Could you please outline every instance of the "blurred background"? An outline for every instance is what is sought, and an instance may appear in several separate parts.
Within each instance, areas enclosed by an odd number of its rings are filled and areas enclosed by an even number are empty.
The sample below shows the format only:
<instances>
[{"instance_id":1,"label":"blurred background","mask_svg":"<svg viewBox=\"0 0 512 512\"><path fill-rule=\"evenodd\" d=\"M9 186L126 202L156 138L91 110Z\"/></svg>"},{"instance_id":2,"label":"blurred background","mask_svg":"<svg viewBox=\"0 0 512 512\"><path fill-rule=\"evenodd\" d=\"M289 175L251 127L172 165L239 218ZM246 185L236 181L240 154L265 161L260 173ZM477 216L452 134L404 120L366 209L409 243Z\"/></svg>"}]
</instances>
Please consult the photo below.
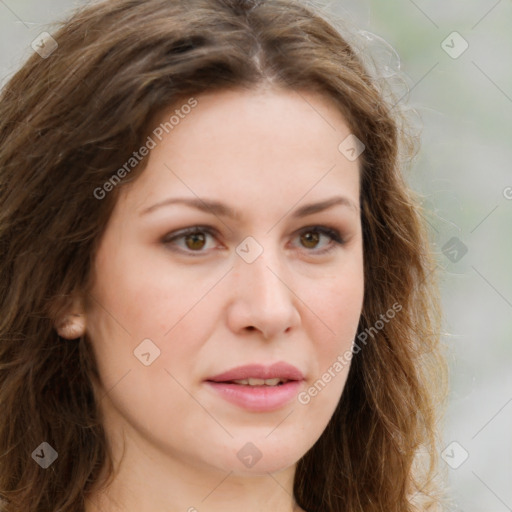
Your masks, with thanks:
<instances>
[{"instance_id":1,"label":"blurred background","mask_svg":"<svg viewBox=\"0 0 512 512\"><path fill-rule=\"evenodd\" d=\"M381 61L381 73L395 81L401 103L409 106L415 127L421 128L422 147L406 177L421 196L428 211L432 237L441 270L445 340L450 350L451 387L440 456L447 473L451 501L450 510L462 512L501 512L512 511L512 93L512 2L508 0L451 0L398 0L391 2L376 0L315 0L315 4L361 34L368 46L368 52ZM53 33L51 24L84 2L60 0L0 0L0 87L4 84L25 59L34 51L30 46L43 30Z\"/></svg>"}]
</instances>

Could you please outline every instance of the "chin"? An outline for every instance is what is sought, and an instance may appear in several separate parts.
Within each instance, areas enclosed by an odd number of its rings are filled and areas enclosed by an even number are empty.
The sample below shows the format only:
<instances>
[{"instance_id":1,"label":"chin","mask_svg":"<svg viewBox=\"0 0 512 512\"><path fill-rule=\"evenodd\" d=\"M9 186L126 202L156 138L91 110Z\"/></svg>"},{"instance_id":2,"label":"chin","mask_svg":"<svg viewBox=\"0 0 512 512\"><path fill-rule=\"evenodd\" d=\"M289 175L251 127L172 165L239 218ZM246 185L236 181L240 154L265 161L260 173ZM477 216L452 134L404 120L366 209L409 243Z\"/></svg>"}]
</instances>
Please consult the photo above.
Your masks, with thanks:
<instances>
[{"instance_id":1,"label":"chin","mask_svg":"<svg viewBox=\"0 0 512 512\"><path fill-rule=\"evenodd\" d=\"M277 438L272 442L262 436L261 440L249 441L245 441L238 446L238 442L236 448L231 450L231 456L228 460L224 460L225 469L239 475L264 475L268 473L275 473L283 471L295 465L304 454L305 451L299 451L300 447L296 442L287 447L282 439Z\"/></svg>"},{"instance_id":2,"label":"chin","mask_svg":"<svg viewBox=\"0 0 512 512\"><path fill-rule=\"evenodd\" d=\"M269 473L274 474L283 472L292 467L298 462L299 458L296 457L282 458L277 459L273 457L269 457L265 460L261 459L252 467L248 467L244 468L238 461L233 465L226 467L225 469L234 475L248 477L246 476L251 476L255 477L260 476L267 476Z\"/></svg>"}]
</instances>

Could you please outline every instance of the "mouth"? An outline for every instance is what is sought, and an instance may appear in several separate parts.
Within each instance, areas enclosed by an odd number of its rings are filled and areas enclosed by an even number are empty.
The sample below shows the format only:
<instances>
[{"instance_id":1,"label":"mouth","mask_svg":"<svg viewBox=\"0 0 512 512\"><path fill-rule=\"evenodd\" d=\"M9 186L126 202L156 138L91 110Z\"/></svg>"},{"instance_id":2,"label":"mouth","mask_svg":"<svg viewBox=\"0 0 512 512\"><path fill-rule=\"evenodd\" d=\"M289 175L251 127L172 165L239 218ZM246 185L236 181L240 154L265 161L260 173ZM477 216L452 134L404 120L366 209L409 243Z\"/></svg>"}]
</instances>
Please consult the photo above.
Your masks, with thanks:
<instances>
[{"instance_id":1,"label":"mouth","mask_svg":"<svg viewBox=\"0 0 512 512\"><path fill-rule=\"evenodd\" d=\"M273 387L282 385L291 381L288 379L280 378L266 379L252 378L247 379L241 379L224 382L229 383L252 387L271 386Z\"/></svg>"},{"instance_id":2,"label":"mouth","mask_svg":"<svg viewBox=\"0 0 512 512\"><path fill-rule=\"evenodd\" d=\"M214 376L208 378L207 380L213 382L235 382L242 385L276 385L280 382L305 380L303 374L297 367L285 362L278 362L273 364L251 364L236 367Z\"/></svg>"},{"instance_id":3,"label":"mouth","mask_svg":"<svg viewBox=\"0 0 512 512\"><path fill-rule=\"evenodd\" d=\"M272 365L249 365L237 367L207 379L205 383L219 396L226 401L244 409L254 412L270 412L281 408L290 403L297 394L304 381L304 376L297 368L287 363L280 362Z\"/></svg>"},{"instance_id":4,"label":"mouth","mask_svg":"<svg viewBox=\"0 0 512 512\"><path fill-rule=\"evenodd\" d=\"M241 379L222 381L217 381L209 380L206 382L213 382L217 384L238 384L239 386L256 387L270 387L281 386L289 382L295 382L288 379L281 379L278 377L274 379L259 379L251 377L248 379Z\"/></svg>"}]
</instances>

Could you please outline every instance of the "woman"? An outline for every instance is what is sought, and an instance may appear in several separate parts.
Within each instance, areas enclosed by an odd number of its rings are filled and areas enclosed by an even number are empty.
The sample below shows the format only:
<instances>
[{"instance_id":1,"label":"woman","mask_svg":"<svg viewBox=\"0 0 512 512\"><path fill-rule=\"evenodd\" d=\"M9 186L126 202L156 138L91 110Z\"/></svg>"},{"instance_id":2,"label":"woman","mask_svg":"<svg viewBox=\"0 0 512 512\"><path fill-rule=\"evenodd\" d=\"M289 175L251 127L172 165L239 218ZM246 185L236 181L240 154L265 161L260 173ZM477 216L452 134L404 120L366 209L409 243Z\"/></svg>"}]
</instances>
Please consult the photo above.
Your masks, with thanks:
<instances>
[{"instance_id":1,"label":"woman","mask_svg":"<svg viewBox=\"0 0 512 512\"><path fill-rule=\"evenodd\" d=\"M4 88L0 103L1 221L1 365L0 488L4 511L204 511L255 510L324 512L438 510L436 424L445 371L438 340L438 307L427 240L413 194L403 181L399 163L409 144L395 113L349 43L314 10L286 0L255 2L228 0L110 0L81 9L52 36L41 36L30 59Z\"/></svg>"}]
</instances>

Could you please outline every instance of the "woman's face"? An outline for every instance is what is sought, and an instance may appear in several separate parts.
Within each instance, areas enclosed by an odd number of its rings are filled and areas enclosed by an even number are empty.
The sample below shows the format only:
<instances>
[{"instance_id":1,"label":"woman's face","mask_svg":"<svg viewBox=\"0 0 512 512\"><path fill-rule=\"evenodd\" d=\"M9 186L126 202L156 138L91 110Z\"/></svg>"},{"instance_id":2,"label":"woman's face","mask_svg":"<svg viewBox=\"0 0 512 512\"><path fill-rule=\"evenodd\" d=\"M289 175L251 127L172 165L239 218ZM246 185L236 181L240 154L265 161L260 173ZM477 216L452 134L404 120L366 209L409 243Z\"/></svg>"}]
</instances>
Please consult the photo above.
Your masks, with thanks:
<instances>
[{"instance_id":1,"label":"woman's face","mask_svg":"<svg viewBox=\"0 0 512 512\"><path fill-rule=\"evenodd\" d=\"M147 167L136 181L123 187L96 254L92 292L86 299L87 333L96 354L102 386L100 404L105 415L105 427L110 440L125 438L128 450L193 468L262 474L291 467L315 443L331 418L346 383L349 360L344 354L352 347L363 303L363 259L359 199L359 167L343 143L351 132L333 102L320 94L271 89L266 91L228 91L199 95L195 108L183 108L167 130L155 130ZM175 114L175 107L162 115L154 129Z\"/></svg>"}]
</instances>

